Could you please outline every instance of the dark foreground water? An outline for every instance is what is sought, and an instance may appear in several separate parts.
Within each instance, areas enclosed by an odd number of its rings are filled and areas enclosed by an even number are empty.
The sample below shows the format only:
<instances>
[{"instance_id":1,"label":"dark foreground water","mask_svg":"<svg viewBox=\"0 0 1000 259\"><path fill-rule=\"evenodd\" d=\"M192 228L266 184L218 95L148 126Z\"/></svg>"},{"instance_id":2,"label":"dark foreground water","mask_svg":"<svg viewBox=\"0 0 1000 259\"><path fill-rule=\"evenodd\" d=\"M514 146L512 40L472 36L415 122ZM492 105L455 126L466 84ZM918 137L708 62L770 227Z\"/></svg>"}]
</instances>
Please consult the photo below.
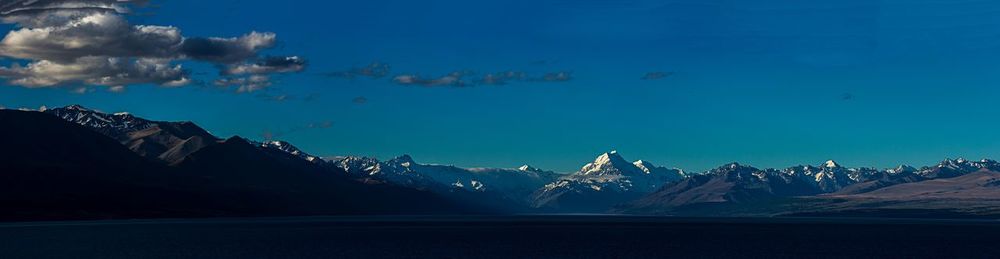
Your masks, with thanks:
<instances>
[{"instance_id":1,"label":"dark foreground water","mask_svg":"<svg viewBox=\"0 0 1000 259\"><path fill-rule=\"evenodd\" d=\"M991 221L951 221L840 219L711 219L587 216L515 216L511 217L345 217L127 221L0 224L0 257L5 258L606 258L693 257L789 257L793 258L848 257L1000 258L1000 223Z\"/></svg>"}]
</instances>

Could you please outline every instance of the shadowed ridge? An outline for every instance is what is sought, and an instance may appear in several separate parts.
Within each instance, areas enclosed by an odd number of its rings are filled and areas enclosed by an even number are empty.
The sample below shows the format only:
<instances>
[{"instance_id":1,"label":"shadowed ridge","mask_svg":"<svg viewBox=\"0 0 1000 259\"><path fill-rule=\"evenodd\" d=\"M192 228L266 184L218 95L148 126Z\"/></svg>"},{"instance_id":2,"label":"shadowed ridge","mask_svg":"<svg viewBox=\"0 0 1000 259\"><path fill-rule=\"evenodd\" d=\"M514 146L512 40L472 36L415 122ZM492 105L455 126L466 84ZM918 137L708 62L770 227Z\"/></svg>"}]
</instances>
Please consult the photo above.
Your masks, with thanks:
<instances>
[{"instance_id":1,"label":"shadowed ridge","mask_svg":"<svg viewBox=\"0 0 1000 259\"><path fill-rule=\"evenodd\" d=\"M188 121L178 122L156 121L146 119L127 113L118 113L110 114L91 109L78 105L72 105L61 108L47 109L43 111L74 123L82 125L116 140L138 154L148 158L159 160L166 164L176 164L189 154L201 148L212 144L219 139L194 123Z\"/></svg>"},{"instance_id":2,"label":"shadowed ridge","mask_svg":"<svg viewBox=\"0 0 1000 259\"><path fill-rule=\"evenodd\" d=\"M205 216L215 214L213 206L197 199L198 195L182 191L174 188L177 179L171 178L167 167L152 162L130 151L112 139L82 126L40 112L0 110L0 120L16 127L0 127L0 135L8 137L0 148L0 205L7 212L0 215L0 219L20 220L75 219L101 219L131 217L178 217Z\"/></svg>"},{"instance_id":3,"label":"shadowed ridge","mask_svg":"<svg viewBox=\"0 0 1000 259\"><path fill-rule=\"evenodd\" d=\"M474 211L430 193L383 184L363 184L282 151L260 148L239 137L234 137L201 149L173 168L141 157L109 138L92 130L45 113L0 110L0 120L18 127L0 127L0 135L13 136L0 147L0 205L7 210L0 218L25 220L239 216L287 216L353 214L461 214Z\"/></svg>"}]
</instances>

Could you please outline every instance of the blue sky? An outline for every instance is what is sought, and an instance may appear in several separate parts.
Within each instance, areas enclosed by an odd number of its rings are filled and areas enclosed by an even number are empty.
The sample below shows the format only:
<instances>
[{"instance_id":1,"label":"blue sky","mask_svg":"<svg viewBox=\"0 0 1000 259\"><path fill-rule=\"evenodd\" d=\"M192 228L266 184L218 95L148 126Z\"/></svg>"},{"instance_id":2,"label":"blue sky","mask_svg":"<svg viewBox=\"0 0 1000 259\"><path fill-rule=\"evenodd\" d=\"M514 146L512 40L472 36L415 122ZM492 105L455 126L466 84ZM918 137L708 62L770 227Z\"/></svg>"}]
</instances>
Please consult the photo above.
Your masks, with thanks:
<instances>
[{"instance_id":1,"label":"blue sky","mask_svg":"<svg viewBox=\"0 0 1000 259\"><path fill-rule=\"evenodd\" d=\"M1000 138L996 138L1000 70L1000 4L988 1L840 1L824 3L773 0L765 4L740 1L420 1L332 1L280 4L267 1L155 1L127 17L132 24L176 26L187 37L236 37L252 31L276 33L277 45L259 53L263 56L301 56L309 62L302 72L273 74L271 87L250 94L197 83L173 89L149 84L132 85L116 94L99 85L85 95L71 92L84 83L30 89L8 83L0 87L0 105L8 107L82 105L106 111L127 111L156 120L191 120L220 136L240 135L259 139L266 130L316 155L368 155L384 158L410 153L418 162L491 167L515 167L525 163L560 172L575 170L602 152L616 149L628 159L644 159L660 165L699 171L734 161L764 167L816 164L831 158L849 166L891 167L901 163L926 166L947 157L1000 158ZM573 78L564 82L515 81L504 85L478 85L467 87L399 85L391 77L410 74L430 78L461 70L476 71L466 79L503 71L522 71L533 77L566 70ZM326 76L376 61L392 65L389 77L338 78ZM209 82L220 76L217 64L179 59L195 79ZM668 77L656 80L639 79L648 72L674 72ZM331 127L307 127L329 121ZM5 58L4 63L29 61ZM8 23L3 30L17 29Z\"/></svg>"}]
</instances>

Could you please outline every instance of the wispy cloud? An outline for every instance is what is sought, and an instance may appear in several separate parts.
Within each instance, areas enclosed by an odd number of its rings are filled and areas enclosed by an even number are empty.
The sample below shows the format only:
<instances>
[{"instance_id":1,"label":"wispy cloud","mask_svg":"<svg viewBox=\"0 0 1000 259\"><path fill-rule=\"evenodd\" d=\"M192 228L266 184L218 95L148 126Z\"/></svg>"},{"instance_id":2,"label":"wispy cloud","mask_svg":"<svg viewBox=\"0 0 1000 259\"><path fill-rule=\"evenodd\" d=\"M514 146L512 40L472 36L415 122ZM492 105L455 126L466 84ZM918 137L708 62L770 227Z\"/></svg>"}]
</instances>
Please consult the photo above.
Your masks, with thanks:
<instances>
[{"instance_id":1,"label":"wispy cloud","mask_svg":"<svg viewBox=\"0 0 1000 259\"><path fill-rule=\"evenodd\" d=\"M280 73L299 72L305 69L306 64L305 60L297 56L285 57L278 57L268 56L270 57L261 58L251 63L246 63L230 65L228 69L225 70L223 74L228 75L263 74Z\"/></svg>"},{"instance_id":2,"label":"wispy cloud","mask_svg":"<svg viewBox=\"0 0 1000 259\"><path fill-rule=\"evenodd\" d=\"M366 66L360 67L354 67L345 71L338 71L325 74L330 77L340 78L353 79L357 77L367 77L375 79L382 78L386 76L390 73L391 67L389 64L378 62L372 62Z\"/></svg>"},{"instance_id":3,"label":"wispy cloud","mask_svg":"<svg viewBox=\"0 0 1000 259\"><path fill-rule=\"evenodd\" d=\"M246 77L222 78L215 80L214 85L221 87L231 87L236 86L236 93L250 93L262 90L272 85L270 78L265 75L251 75Z\"/></svg>"},{"instance_id":4,"label":"wispy cloud","mask_svg":"<svg viewBox=\"0 0 1000 259\"><path fill-rule=\"evenodd\" d=\"M294 97L290 95L284 94L271 95L271 94L262 93L257 95L257 98L268 101L283 102L288 101L294 99Z\"/></svg>"},{"instance_id":5,"label":"wispy cloud","mask_svg":"<svg viewBox=\"0 0 1000 259\"><path fill-rule=\"evenodd\" d=\"M573 80L572 72L561 71L563 72L553 72L547 73L537 78L532 78L531 81L552 82L565 82Z\"/></svg>"},{"instance_id":6,"label":"wispy cloud","mask_svg":"<svg viewBox=\"0 0 1000 259\"><path fill-rule=\"evenodd\" d=\"M70 91L76 94L83 94L93 92L94 90L93 88L85 87L77 87Z\"/></svg>"},{"instance_id":7,"label":"wispy cloud","mask_svg":"<svg viewBox=\"0 0 1000 259\"><path fill-rule=\"evenodd\" d=\"M480 85L505 85L515 82L566 82L574 79L572 73L567 71L545 73L538 76L530 76L527 72L513 70L496 73L487 73L474 79L475 73L470 70L460 70L438 77L425 77L415 74L403 74L393 77L392 82L401 85L415 85L427 87L470 87Z\"/></svg>"},{"instance_id":8,"label":"wispy cloud","mask_svg":"<svg viewBox=\"0 0 1000 259\"><path fill-rule=\"evenodd\" d=\"M426 78L413 74L396 75L392 80L394 83L402 85L417 85L427 87L449 86L454 87L461 87L470 86L470 82L463 80L463 77L473 74L472 72L463 70L464 71L455 71L443 76L432 78Z\"/></svg>"},{"instance_id":9,"label":"wispy cloud","mask_svg":"<svg viewBox=\"0 0 1000 259\"><path fill-rule=\"evenodd\" d=\"M481 80L477 81L481 84L486 85L504 85L512 81L519 81L524 80L528 78L526 72L516 71L506 71L504 72L496 73L492 73L484 75Z\"/></svg>"}]
</instances>

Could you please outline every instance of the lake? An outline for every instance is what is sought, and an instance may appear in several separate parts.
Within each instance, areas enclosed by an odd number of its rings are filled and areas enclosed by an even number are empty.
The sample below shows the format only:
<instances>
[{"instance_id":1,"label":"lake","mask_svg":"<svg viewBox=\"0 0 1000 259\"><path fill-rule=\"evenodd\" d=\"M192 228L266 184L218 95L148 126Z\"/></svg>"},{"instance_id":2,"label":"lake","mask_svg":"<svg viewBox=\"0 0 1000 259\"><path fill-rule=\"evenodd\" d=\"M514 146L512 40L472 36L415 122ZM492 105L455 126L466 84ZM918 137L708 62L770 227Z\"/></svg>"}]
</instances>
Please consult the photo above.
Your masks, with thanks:
<instances>
[{"instance_id":1,"label":"lake","mask_svg":"<svg viewBox=\"0 0 1000 259\"><path fill-rule=\"evenodd\" d=\"M784 218L680 218L580 215L525 215L521 216L422 216L400 217L314 217L174 220L134 220L9 223L0 224L0 256L7 258L367 258L639 258L665 257L781 257L790 258L883 257L966 258L995 257L1000 254L1000 222L984 220L917 220Z\"/></svg>"}]
</instances>

